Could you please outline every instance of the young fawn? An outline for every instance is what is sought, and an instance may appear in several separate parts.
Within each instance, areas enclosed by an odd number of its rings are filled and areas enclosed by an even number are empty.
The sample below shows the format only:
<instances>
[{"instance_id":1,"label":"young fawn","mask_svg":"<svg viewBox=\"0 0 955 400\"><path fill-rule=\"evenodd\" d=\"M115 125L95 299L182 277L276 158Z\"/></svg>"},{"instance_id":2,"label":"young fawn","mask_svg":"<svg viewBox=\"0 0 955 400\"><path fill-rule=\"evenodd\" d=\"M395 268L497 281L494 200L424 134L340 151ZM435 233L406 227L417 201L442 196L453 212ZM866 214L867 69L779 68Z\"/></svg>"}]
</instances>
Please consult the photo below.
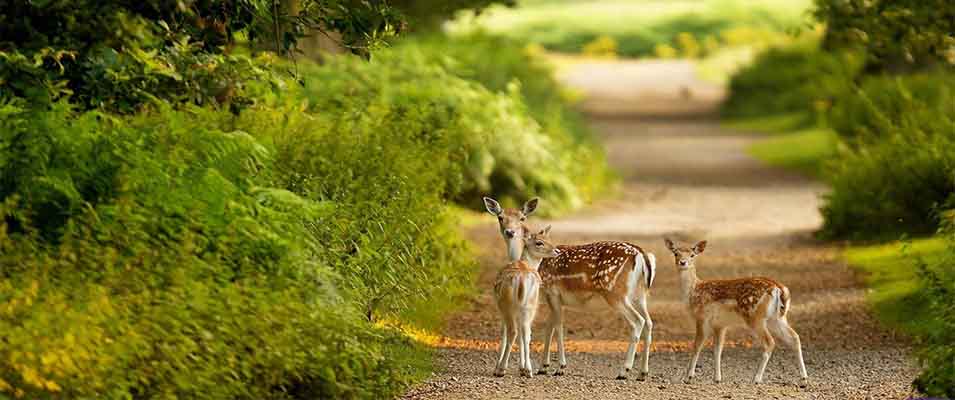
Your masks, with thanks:
<instances>
[{"instance_id":1,"label":"young fawn","mask_svg":"<svg viewBox=\"0 0 955 400\"><path fill-rule=\"evenodd\" d=\"M696 332L694 351L683 382L689 383L695 375L695 368L704 344L710 335L714 335L715 382L721 382L721 355L727 327L744 323L763 344L763 354L754 377L754 383L762 383L764 371L778 340L792 347L796 352L801 378L800 384L804 387L808 380L799 336L790 326L787 320L787 314L790 308L790 293L787 287L772 279L758 277L727 280L699 280L695 270L695 258L705 250L707 241L701 241L691 248L678 247L669 239L665 239L666 246L674 254L681 281L681 295L696 323Z\"/></svg>"},{"instance_id":2,"label":"young fawn","mask_svg":"<svg viewBox=\"0 0 955 400\"><path fill-rule=\"evenodd\" d=\"M550 345L556 333L559 362L559 367L553 375L562 375L567 363L564 349L563 306L584 305L593 298L602 298L612 310L618 311L631 326L632 331L626 357L617 378L624 379L635 363L636 347L646 326L646 336L640 378L644 380L649 373L648 361L652 338L652 322L647 307L648 292L653 280L656 262L654 255L643 251L640 247L626 242L607 241L581 245L559 246L560 254L556 257L543 260L539 270L543 283L542 290L550 311L541 369L538 374L546 374L550 359ZM538 198L528 201L522 209L504 209L493 199L485 197L484 201L489 212L497 216L502 235L507 244L510 254L514 254L514 237L527 230L522 221L537 208Z\"/></svg>"},{"instance_id":3,"label":"young fawn","mask_svg":"<svg viewBox=\"0 0 955 400\"><path fill-rule=\"evenodd\" d=\"M525 219L536 210L539 202L539 198L533 198L527 201L521 209L508 208L504 208L495 200L489 197L484 197L483 200L487 210L498 218L499 226L501 234L506 243L508 256L509 261L516 261L520 258L523 244L522 240L526 230L524 225Z\"/></svg>"},{"instance_id":4,"label":"young fawn","mask_svg":"<svg viewBox=\"0 0 955 400\"><path fill-rule=\"evenodd\" d=\"M542 280L537 271L542 259L556 256L559 252L547 238L550 226L539 232L531 233L525 231L522 237L523 250L520 260L511 262L497 274L494 289L495 299L502 317L502 336L499 357L494 376L503 376L507 368L511 346L516 335L520 350L520 375L531 377L532 366L530 353L531 327L539 305L539 292Z\"/></svg>"}]
</instances>

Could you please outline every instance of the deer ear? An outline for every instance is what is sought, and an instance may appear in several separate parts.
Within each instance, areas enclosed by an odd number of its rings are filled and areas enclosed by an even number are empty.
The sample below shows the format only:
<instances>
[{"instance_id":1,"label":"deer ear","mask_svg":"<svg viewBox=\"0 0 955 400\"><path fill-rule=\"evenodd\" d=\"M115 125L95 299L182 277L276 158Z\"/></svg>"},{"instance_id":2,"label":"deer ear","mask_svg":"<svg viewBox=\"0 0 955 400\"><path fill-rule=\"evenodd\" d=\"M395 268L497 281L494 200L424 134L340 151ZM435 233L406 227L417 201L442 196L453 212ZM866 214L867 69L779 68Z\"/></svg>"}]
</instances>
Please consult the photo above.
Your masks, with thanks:
<instances>
[{"instance_id":1,"label":"deer ear","mask_svg":"<svg viewBox=\"0 0 955 400\"><path fill-rule=\"evenodd\" d=\"M495 200L489 197L483 197L484 204L488 212L494 215L500 215L503 211L499 203Z\"/></svg>"},{"instance_id":2,"label":"deer ear","mask_svg":"<svg viewBox=\"0 0 955 400\"><path fill-rule=\"evenodd\" d=\"M537 207L539 202L539 198L536 197L529 200L523 205L522 211L526 217L530 215L535 211Z\"/></svg>"},{"instance_id":3,"label":"deer ear","mask_svg":"<svg viewBox=\"0 0 955 400\"><path fill-rule=\"evenodd\" d=\"M539 234L545 236L545 237L549 235L551 229L551 225L549 225L547 226L539 232Z\"/></svg>"},{"instance_id":4,"label":"deer ear","mask_svg":"<svg viewBox=\"0 0 955 400\"><path fill-rule=\"evenodd\" d=\"M698 254L702 253L705 250L707 243L706 239L702 241L698 242L694 247L694 253Z\"/></svg>"},{"instance_id":5,"label":"deer ear","mask_svg":"<svg viewBox=\"0 0 955 400\"><path fill-rule=\"evenodd\" d=\"M671 252L675 252L675 246L673 242L668 238L665 237L664 239L667 249L671 251Z\"/></svg>"}]
</instances>

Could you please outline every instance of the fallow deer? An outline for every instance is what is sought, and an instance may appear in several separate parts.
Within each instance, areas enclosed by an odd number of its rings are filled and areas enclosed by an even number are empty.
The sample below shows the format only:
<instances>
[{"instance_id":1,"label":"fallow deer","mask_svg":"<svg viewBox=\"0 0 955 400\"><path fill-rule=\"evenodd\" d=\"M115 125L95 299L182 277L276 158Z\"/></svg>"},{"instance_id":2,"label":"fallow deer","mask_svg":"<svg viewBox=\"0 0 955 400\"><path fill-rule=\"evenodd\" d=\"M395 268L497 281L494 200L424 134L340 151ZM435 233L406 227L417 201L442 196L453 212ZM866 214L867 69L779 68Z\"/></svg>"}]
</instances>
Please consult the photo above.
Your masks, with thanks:
<instances>
[{"instance_id":1,"label":"fallow deer","mask_svg":"<svg viewBox=\"0 0 955 400\"><path fill-rule=\"evenodd\" d=\"M675 257L675 263L680 273L681 295L695 321L696 333L692 356L683 381L688 383L693 379L697 362L705 342L710 335L714 335L715 382L721 382L721 356L726 330L730 327L741 323L748 327L763 346L763 354L753 379L753 383L762 383L765 369L775 348L776 339L795 349L801 376L801 386L805 386L808 380L799 336L787 321L787 314L791 307L790 291L787 287L772 279L759 277L724 280L700 280L696 275L695 260L706 248L707 241L699 242L691 248L677 246L669 239L665 237L665 244Z\"/></svg>"},{"instance_id":2,"label":"fallow deer","mask_svg":"<svg viewBox=\"0 0 955 400\"><path fill-rule=\"evenodd\" d=\"M517 261L520 257L523 244L522 239L525 232L525 228L524 223L527 217L535 211L540 200L536 197L527 201L521 209L507 208L503 208L495 199L488 197L483 198L487 211L496 216L499 224L501 234L505 241L507 248L508 257L509 261Z\"/></svg>"},{"instance_id":3,"label":"fallow deer","mask_svg":"<svg viewBox=\"0 0 955 400\"><path fill-rule=\"evenodd\" d=\"M553 374L557 376L562 375L567 364L564 346L563 307L569 305L581 305L596 297L603 298L612 309L618 311L631 326L632 332L625 360L617 378L623 380L634 365L637 345L646 326L646 336L640 379L645 379L649 373L648 361L652 338L652 322L647 307L648 292L653 281L656 264L654 255L643 251L640 247L626 242L607 241L580 245L559 245L560 254L556 257L543 260L539 272L543 280L542 290L550 311L550 317L547 323L542 364L539 374L546 374L550 359L550 346L556 333L559 367ZM513 238L526 230L522 222L537 208L538 199L534 198L527 202L522 209L504 209L493 199L485 197L484 201L488 211L498 217L499 225L513 261L515 245Z\"/></svg>"},{"instance_id":4,"label":"fallow deer","mask_svg":"<svg viewBox=\"0 0 955 400\"><path fill-rule=\"evenodd\" d=\"M537 269L543 258L557 256L558 250L547 238L550 226L536 233L523 232L521 239L523 248L520 260L511 262L497 274L494 289L495 299L502 317L502 334L499 358L493 375L502 377L506 372L511 346L516 335L520 349L520 374L529 378L532 374L532 365L530 353L531 326L539 306L539 292L542 281Z\"/></svg>"}]
</instances>

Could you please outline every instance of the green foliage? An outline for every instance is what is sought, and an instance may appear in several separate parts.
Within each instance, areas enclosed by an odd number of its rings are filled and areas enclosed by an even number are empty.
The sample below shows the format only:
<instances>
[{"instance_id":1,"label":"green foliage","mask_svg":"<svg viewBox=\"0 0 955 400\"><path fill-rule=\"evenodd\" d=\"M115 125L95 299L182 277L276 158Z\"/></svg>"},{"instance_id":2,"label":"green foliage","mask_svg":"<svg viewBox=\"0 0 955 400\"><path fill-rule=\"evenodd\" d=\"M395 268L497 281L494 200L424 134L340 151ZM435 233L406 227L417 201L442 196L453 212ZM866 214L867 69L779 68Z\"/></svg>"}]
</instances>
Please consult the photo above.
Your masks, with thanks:
<instances>
[{"instance_id":1,"label":"green foliage","mask_svg":"<svg viewBox=\"0 0 955 400\"><path fill-rule=\"evenodd\" d=\"M392 0L387 3L400 11L409 21L410 29L416 32L438 30L443 22L453 18L455 14L467 11L477 14L492 4L499 4L512 7L516 4L516 0Z\"/></svg>"},{"instance_id":2,"label":"green foliage","mask_svg":"<svg viewBox=\"0 0 955 400\"><path fill-rule=\"evenodd\" d=\"M433 326L461 294L468 292L475 265L449 214L448 201L469 203L485 192L518 200L540 194L555 208L572 207L607 183L603 156L550 77L548 68L517 44L496 38L477 37L466 40L406 43L376 54L370 62L351 57L334 58L320 66L301 61L297 66L301 80L277 79L263 60L243 60L272 79L245 83L250 102L236 111L153 99L132 114L115 114L49 97L45 107L21 97L0 101L0 339L9 344L0 351L0 393L31 398L378 398L396 395L428 368L427 351L389 325ZM498 48L497 59L478 62L473 48Z\"/></svg>"},{"instance_id":3,"label":"green foliage","mask_svg":"<svg viewBox=\"0 0 955 400\"><path fill-rule=\"evenodd\" d=\"M531 179L556 180L549 175L566 177L569 183L549 184L540 187L549 191L535 194L547 199L549 212L574 208L603 192L612 180L603 151L579 113L572 109L568 95L555 80L551 66L524 42L499 36L477 33L451 37L435 35L399 43L396 49L406 59L423 56L426 60L436 60L449 74L478 83L492 92L513 97L526 108L527 114L538 122L539 127L531 130L500 132L491 149L498 154L491 154L491 158L526 165L521 168L531 172L521 175L521 182L516 180L512 186L520 191L509 189L512 172L501 170L492 172L494 194L500 197L510 197L517 203L536 193L524 187L533 188ZM535 148L546 149L553 157L540 164L533 165ZM476 207L484 207L471 196L466 204Z\"/></svg>"},{"instance_id":4,"label":"green foliage","mask_svg":"<svg viewBox=\"0 0 955 400\"><path fill-rule=\"evenodd\" d=\"M928 308L931 318L927 323L934 328L921 338L921 349L917 352L923 368L914 385L919 391L934 396L955 397L955 332L955 258L955 225L950 212L941 234L946 240L947 245L942 257L932 260L918 260L917 265L922 296L927 300Z\"/></svg>"},{"instance_id":5,"label":"green foliage","mask_svg":"<svg viewBox=\"0 0 955 400\"><path fill-rule=\"evenodd\" d=\"M480 27L494 33L539 44L550 50L568 53L582 53L585 47L602 37L612 38L618 45L615 53L623 57L643 57L655 55L659 45L676 50L676 54L690 58L707 56L721 48L774 42L785 36L784 32L801 27L804 13L810 5L809 0L789 1L772 0L750 1L724 0L685 2L653 0L619 1L554 1L523 3L513 9L493 8L476 20ZM462 17L455 28L465 28L469 21Z\"/></svg>"},{"instance_id":6,"label":"green foliage","mask_svg":"<svg viewBox=\"0 0 955 400\"><path fill-rule=\"evenodd\" d=\"M230 53L240 38L258 47L270 47L283 53L291 52L297 40L312 29L334 30L340 32L346 44L357 52L366 52L371 41L395 30L396 17L388 7L377 3L349 0L270 0L165 1L149 0L138 2L85 0L69 2L13 0L0 3L0 85L5 96L23 97L38 107L48 107L58 99L67 97L86 108L99 108L126 113L133 113L142 105L160 98L174 103L213 104L240 107L251 101L245 92L246 82L267 79L264 70L246 56Z\"/></svg>"},{"instance_id":7,"label":"green foliage","mask_svg":"<svg viewBox=\"0 0 955 400\"><path fill-rule=\"evenodd\" d=\"M954 80L946 73L895 78L877 77L866 80L855 95L842 101L833 114L833 124L849 144L844 150L828 175L833 188L822 211L825 218L823 234L830 237L882 237L905 232L922 234L933 233L938 225L937 212L955 206L955 154L951 150L955 144L955 122L951 117L955 104L948 92Z\"/></svg>"},{"instance_id":8,"label":"green foliage","mask_svg":"<svg viewBox=\"0 0 955 400\"><path fill-rule=\"evenodd\" d=\"M866 298L881 321L914 337L923 369L913 386L920 392L931 396L952 397L955 386L952 361L955 356L955 336L955 311L952 293L955 282L955 271L952 267L955 255L955 240L950 229L945 229L936 237L906 241L900 247L899 243L849 248L846 252L847 262L864 273L867 285L871 288Z\"/></svg>"},{"instance_id":9,"label":"green foliage","mask_svg":"<svg viewBox=\"0 0 955 400\"><path fill-rule=\"evenodd\" d=\"M825 43L827 48L857 47L863 48L868 56L867 62L871 70L905 70L938 64L955 65L955 8L949 0L816 0L815 18L827 25Z\"/></svg>"},{"instance_id":10,"label":"green foliage","mask_svg":"<svg viewBox=\"0 0 955 400\"><path fill-rule=\"evenodd\" d=\"M876 142L894 134L902 134L915 137L937 135L948 135L955 134L955 120L952 116L955 111L955 75L943 73L912 74L904 77L872 77L864 80L858 90L842 98L834 105L829 120L831 125L850 146L857 147Z\"/></svg>"},{"instance_id":11,"label":"green foliage","mask_svg":"<svg viewBox=\"0 0 955 400\"><path fill-rule=\"evenodd\" d=\"M828 53L820 51L814 46L795 46L784 48L774 48L760 54L751 65L742 69L730 79L730 94L721 109L724 116L735 118L751 118L783 113L806 113L815 122L827 114L832 104L852 90L854 80L861 71L861 56L848 52Z\"/></svg>"},{"instance_id":12,"label":"green foliage","mask_svg":"<svg viewBox=\"0 0 955 400\"><path fill-rule=\"evenodd\" d=\"M97 112L76 113L62 101L49 110L27 110L22 102L5 102L0 109L0 174L5 202L2 210L0 327L5 344L0 367L0 391L32 398L156 397L217 398L370 398L397 394L418 372L407 367L423 351L392 330L379 327L368 319L399 318L413 324L430 302L445 302L467 286L473 266L445 211L446 171L455 169L451 152L433 151L448 138L420 136L421 130L381 129L391 123L377 114L354 120L328 112L312 113L295 90L279 96L268 96L236 117L226 112L190 106L177 111L164 106L125 118Z\"/></svg>"}]
</instances>

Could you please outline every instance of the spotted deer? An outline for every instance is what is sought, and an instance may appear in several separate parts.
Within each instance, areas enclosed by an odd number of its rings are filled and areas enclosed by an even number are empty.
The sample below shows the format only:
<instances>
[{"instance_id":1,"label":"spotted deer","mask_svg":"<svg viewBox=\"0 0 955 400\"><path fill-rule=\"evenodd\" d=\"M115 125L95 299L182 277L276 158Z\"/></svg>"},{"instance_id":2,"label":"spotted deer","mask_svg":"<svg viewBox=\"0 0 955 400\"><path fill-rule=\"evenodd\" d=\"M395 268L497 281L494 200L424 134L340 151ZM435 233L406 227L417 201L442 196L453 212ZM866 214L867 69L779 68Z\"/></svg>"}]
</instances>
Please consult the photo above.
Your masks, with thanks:
<instances>
[{"instance_id":1,"label":"spotted deer","mask_svg":"<svg viewBox=\"0 0 955 400\"><path fill-rule=\"evenodd\" d=\"M626 242L606 241L580 245L559 245L560 254L556 257L543 260L539 272L543 281L542 292L551 313L546 325L546 338L541 368L538 374L547 374L550 362L550 346L556 333L559 367L553 372L555 376L562 375L567 365L564 344L563 311L565 306L579 306L587 303L594 298L602 298L610 308L620 313L632 328L632 332L624 363L617 377L622 380L633 367L636 355L636 347L646 327L645 345L639 379L644 380L649 373L649 355L652 339L652 322L647 307L648 292L653 281L656 264L654 255L643 251L640 247ZM525 204L523 209L504 209L493 199L485 197L484 201L489 212L497 216L501 231L510 251L513 247L513 236L527 229L522 225L527 216L536 209L538 202L536 198Z\"/></svg>"},{"instance_id":2,"label":"spotted deer","mask_svg":"<svg viewBox=\"0 0 955 400\"><path fill-rule=\"evenodd\" d=\"M532 374L532 365L530 353L531 327L539 305L539 292L542 282L538 269L542 259L557 256L558 250L548 239L550 226L536 233L530 233L525 229L520 238L523 248L520 260L511 262L498 273L494 287L495 300L502 317L502 334L499 358L494 372L494 376L503 376L507 368L510 350L516 338L520 349L520 374L529 378Z\"/></svg>"},{"instance_id":3,"label":"spotted deer","mask_svg":"<svg viewBox=\"0 0 955 400\"><path fill-rule=\"evenodd\" d=\"M790 291L787 287L772 279L759 277L724 280L701 280L696 275L695 260L706 248L707 241L699 242L691 248L677 246L670 239L665 238L666 247L673 253L681 282L681 296L695 322L696 332L693 353L683 381L689 383L694 378L696 365L705 342L710 335L714 335L715 382L721 382L721 356L726 332L729 327L740 324L746 325L763 346L763 354L753 379L753 383L762 383L765 369L775 348L777 339L795 349L801 376L801 385L805 386L808 380L799 336L787 321L787 314L791 307Z\"/></svg>"},{"instance_id":4,"label":"spotted deer","mask_svg":"<svg viewBox=\"0 0 955 400\"><path fill-rule=\"evenodd\" d=\"M522 239L525 229L524 223L527 217L535 211L539 203L539 199L535 197L527 201L521 209L509 208L503 208L495 199L488 197L483 198L487 211L496 216L499 224L501 234L507 246L508 260L515 261L520 258L523 244Z\"/></svg>"}]
</instances>

